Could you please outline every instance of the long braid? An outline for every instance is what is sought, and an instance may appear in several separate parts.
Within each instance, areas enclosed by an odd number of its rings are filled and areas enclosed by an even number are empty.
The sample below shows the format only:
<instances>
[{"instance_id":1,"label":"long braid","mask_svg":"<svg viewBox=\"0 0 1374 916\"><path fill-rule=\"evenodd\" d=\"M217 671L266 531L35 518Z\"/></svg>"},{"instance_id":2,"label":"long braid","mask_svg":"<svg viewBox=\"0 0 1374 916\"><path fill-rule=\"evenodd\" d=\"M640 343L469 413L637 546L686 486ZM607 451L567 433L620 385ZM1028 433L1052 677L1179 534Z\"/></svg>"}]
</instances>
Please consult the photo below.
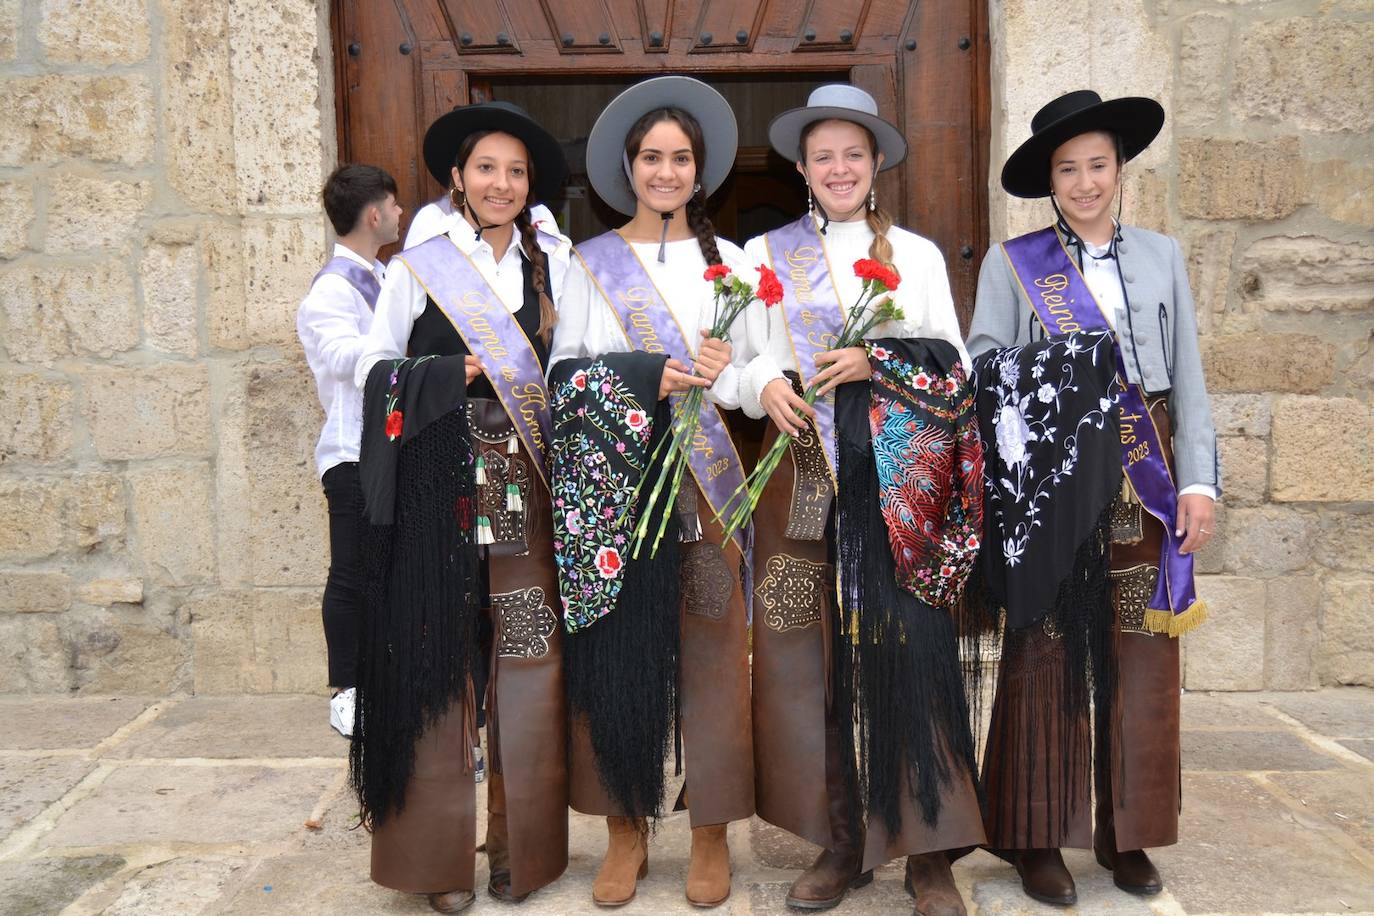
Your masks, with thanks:
<instances>
[{"instance_id":1,"label":"long braid","mask_svg":"<svg viewBox=\"0 0 1374 916\"><path fill-rule=\"evenodd\" d=\"M547 291L547 283L546 260L537 240L537 231L530 218L527 207L517 217L516 224L520 230L523 248L532 265L532 284L539 296L540 318L538 333L546 345L550 345L553 329L557 319L557 313L551 298Z\"/></svg>"},{"instance_id":2,"label":"long braid","mask_svg":"<svg viewBox=\"0 0 1374 916\"><path fill-rule=\"evenodd\" d=\"M866 219L868 225L875 235L869 250L869 257L890 268L894 267L893 260L893 247L886 234L894 224L893 218L881 206L867 212Z\"/></svg>"},{"instance_id":3,"label":"long braid","mask_svg":"<svg viewBox=\"0 0 1374 916\"><path fill-rule=\"evenodd\" d=\"M716 242L715 230L706 212L704 193L698 192L691 197L686 205L686 213L688 224L696 235L702 254L708 265L718 265L723 262Z\"/></svg>"}]
</instances>

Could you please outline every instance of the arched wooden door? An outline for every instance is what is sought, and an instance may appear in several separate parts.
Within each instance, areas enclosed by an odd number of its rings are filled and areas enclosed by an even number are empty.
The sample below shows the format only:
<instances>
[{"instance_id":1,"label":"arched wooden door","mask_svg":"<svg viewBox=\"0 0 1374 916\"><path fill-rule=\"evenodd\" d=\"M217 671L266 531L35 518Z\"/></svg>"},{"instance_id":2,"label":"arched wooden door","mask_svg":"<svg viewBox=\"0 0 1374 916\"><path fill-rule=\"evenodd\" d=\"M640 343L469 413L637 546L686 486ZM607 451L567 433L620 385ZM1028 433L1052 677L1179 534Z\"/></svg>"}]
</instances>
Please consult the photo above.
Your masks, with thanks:
<instances>
[{"instance_id":1,"label":"arched wooden door","mask_svg":"<svg viewBox=\"0 0 1374 916\"><path fill-rule=\"evenodd\" d=\"M878 191L899 222L935 240L945 254L960 315L967 321L976 282L977 259L988 243L986 187L989 110L985 0L432 0L334 0L333 11L340 158L380 165L396 176L408 212L442 192L424 170L418 150L425 127L438 115L456 105L499 96L522 104L565 141L574 173L565 210L572 234L612 218L584 199L590 193L578 185L579 147L602 104L624 85L659 73L691 73L719 87L736 108L742 135L735 180L713 200L721 233L733 237L800 211L801 179L766 148L766 125L778 110L799 103L821 82L847 79L869 90L908 138L912 152L902 167L883 174Z\"/></svg>"}]
</instances>

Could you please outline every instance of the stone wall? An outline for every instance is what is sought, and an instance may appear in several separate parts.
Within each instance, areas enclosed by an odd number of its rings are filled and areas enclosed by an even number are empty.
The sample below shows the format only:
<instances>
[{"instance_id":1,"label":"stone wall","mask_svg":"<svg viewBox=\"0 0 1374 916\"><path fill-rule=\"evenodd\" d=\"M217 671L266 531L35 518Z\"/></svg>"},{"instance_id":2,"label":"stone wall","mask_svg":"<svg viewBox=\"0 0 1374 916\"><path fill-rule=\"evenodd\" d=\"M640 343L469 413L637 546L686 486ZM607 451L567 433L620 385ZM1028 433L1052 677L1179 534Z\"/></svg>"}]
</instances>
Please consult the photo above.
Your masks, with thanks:
<instances>
[{"instance_id":1,"label":"stone wall","mask_svg":"<svg viewBox=\"0 0 1374 916\"><path fill-rule=\"evenodd\" d=\"M316 196L335 147L326 3L303 0L86 0L0 0L0 251L0 691L209 692L321 690L325 679L317 599L325 570L323 505L311 462L320 413L294 337L294 307L325 252L326 235Z\"/></svg>"},{"instance_id":2,"label":"stone wall","mask_svg":"<svg viewBox=\"0 0 1374 916\"><path fill-rule=\"evenodd\" d=\"M0 288L0 692L257 692L322 690L325 670L317 604L325 570L324 508L311 461L320 414L294 338L293 309L326 250L315 194L335 154L327 7L321 0L0 0ZM1189 253L1225 464L1227 490L1218 539L1201 561L1214 620L1187 639L1187 686L1202 689L1308 688L1320 683L1374 683L1374 413L1374 236L1374 63L1374 9L1367 0L992 0L994 172L1048 97L1079 86L1159 97L1172 115L1162 137L1128 172L1127 219L1177 235ZM992 177L992 226L998 238L1042 223L1044 206L1007 200Z\"/></svg>"},{"instance_id":3,"label":"stone wall","mask_svg":"<svg viewBox=\"0 0 1374 916\"><path fill-rule=\"evenodd\" d=\"M1107 97L1140 93L1160 99L1170 114L1164 132L1148 152L1128 167L1125 220L1179 237L1188 258L1218 429L1225 492L1216 539L1200 556L1200 593L1211 604L1212 620L1185 640L1186 687L1197 690L1304 689L1323 683L1374 684L1374 264L1374 5L1366 0L1292 0L1270 3L1215 0L993 0L994 164L1026 137L1034 110L1060 92L1091 86ZM993 235L1014 235L1045 223L1046 204L1007 200L993 175ZM1074 24L1052 35L1044 23Z\"/></svg>"}]
</instances>

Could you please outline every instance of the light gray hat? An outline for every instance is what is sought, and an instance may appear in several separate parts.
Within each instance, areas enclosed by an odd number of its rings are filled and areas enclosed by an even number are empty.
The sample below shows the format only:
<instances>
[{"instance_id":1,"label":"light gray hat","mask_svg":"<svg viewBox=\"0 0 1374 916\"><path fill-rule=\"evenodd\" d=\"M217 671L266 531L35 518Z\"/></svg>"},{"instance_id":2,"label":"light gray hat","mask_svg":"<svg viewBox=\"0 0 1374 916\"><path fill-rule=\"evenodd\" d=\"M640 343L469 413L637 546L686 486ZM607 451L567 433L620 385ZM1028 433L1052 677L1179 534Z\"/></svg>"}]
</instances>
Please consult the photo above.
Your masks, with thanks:
<instances>
[{"instance_id":1,"label":"light gray hat","mask_svg":"<svg viewBox=\"0 0 1374 916\"><path fill-rule=\"evenodd\" d=\"M768 133L771 145L780 155L792 162L802 162L801 136L807 126L818 121L835 119L856 123L871 131L884 158L880 172L894 167L906 159L907 143L899 130L891 123L879 116L877 104L873 97L863 89L849 84L826 84L812 91L805 107L790 109L776 116L770 124Z\"/></svg>"},{"instance_id":2,"label":"light gray hat","mask_svg":"<svg viewBox=\"0 0 1374 916\"><path fill-rule=\"evenodd\" d=\"M706 168L697 176L707 196L719 188L733 169L738 142L738 129L733 109L719 92L696 78L672 75L653 78L627 88L608 104L598 117L588 137L586 152L587 175L596 193L608 204L624 214L633 215L636 208L636 198L625 172L624 141L637 119L653 110L667 107L681 108L695 118L702 130L706 147Z\"/></svg>"}]
</instances>

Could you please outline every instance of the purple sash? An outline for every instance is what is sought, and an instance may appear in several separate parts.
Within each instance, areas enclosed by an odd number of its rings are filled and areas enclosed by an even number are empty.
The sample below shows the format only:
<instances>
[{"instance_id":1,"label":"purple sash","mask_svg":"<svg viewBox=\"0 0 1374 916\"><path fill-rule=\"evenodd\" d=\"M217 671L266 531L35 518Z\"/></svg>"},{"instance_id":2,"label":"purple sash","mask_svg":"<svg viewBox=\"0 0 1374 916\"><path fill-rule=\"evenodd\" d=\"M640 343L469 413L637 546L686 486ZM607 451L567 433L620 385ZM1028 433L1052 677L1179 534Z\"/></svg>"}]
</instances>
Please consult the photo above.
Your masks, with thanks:
<instances>
[{"instance_id":1,"label":"purple sash","mask_svg":"<svg viewBox=\"0 0 1374 916\"><path fill-rule=\"evenodd\" d=\"M314 277L312 284L324 275L329 274L340 276L362 296L369 308L375 310L375 306L380 290L380 284L374 272L356 261L342 256L335 256Z\"/></svg>"},{"instance_id":2,"label":"purple sash","mask_svg":"<svg viewBox=\"0 0 1374 916\"><path fill-rule=\"evenodd\" d=\"M611 231L579 244L576 251L614 312L632 348L652 353L690 358L693 351L682 328L633 249L618 233ZM698 430L688 464L714 514L718 514L732 495L744 485L745 479L740 459L718 408L703 399ZM739 548L748 556L748 533L743 530L735 533ZM674 403L681 399L681 395L673 395Z\"/></svg>"},{"instance_id":3,"label":"purple sash","mask_svg":"<svg viewBox=\"0 0 1374 916\"><path fill-rule=\"evenodd\" d=\"M1152 420L1141 387L1128 381L1119 341L1113 333L1118 379L1121 385L1120 410L1120 440L1124 469L1143 507L1164 525L1165 536L1161 551L1160 574L1147 608L1173 615L1175 623L1198 604L1194 588L1194 556L1179 554L1180 539L1174 534L1178 493L1163 454L1159 434ZM1037 316L1052 336L1078 331L1113 330L1055 229L1050 227L1004 242L1003 249L1010 265Z\"/></svg>"},{"instance_id":4,"label":"purple sash","mask_svg":"<svg viewBox=\"0 0 1374 916\"><path fill-rule=\"evenodd\" d=\"M552 435L548 393L537 355L522 327L466 254L445 235L432 238L394 257L408 268L455 327L471 353L481 359L485 372L528 452L532 455L541 478L547 483L547 447Z\"/></svg>"},{"instance_id":5,"label":"purple sash","mask_svg":"<svg viewBox=\"0 0 1374 916\"><path fill-rule=\"evenodd\" d=\"M772 267L781 281L784 293L782 302L793 349L804 390L811 384L811 378L820 370L813 358L834 346L843 327L844 314L831 278L831 272L823 240L816 231L811 215L807 213L797 220L764 235ZM838 493L834 396L832 392L814 402L815 421L834 485Z\"/></svg>"}]
</instances>

